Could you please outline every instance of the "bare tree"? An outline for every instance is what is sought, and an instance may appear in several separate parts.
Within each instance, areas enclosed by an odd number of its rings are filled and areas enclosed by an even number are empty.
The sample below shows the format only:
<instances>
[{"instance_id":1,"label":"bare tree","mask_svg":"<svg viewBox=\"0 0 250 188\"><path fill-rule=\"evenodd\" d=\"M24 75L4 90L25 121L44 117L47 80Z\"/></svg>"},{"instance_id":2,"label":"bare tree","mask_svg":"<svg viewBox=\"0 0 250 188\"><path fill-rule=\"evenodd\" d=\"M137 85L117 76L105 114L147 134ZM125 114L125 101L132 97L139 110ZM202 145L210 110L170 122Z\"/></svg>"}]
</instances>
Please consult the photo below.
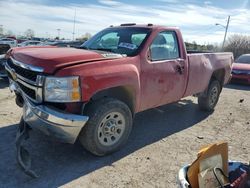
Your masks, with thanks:
<instances>
[{"instance_id":1,"label":"bare tree","mask_svg":"<svg viewBox=\"0 0 250 188\"><path fill-rule=\"evenodd\" d=\"M233 52L233 53L235 57L236 58L243 54L250 53L250 36L248 35L240 35L236 34L229 37L227 41L225 46L224 51Z\"/></svg>"},{"instance_id":2,"label":"bare tree","mask_svg":"<svg viewBox=\"0 0 250 188\"><path fill-rule=\"evenodd\" d=\"M91 38L91 34L87 32L85 34L78 38L78 39L83 40L89 40L87 39Z\"/></svg>"},{"instance_id":3,"label":"bare tree","mask_svg":"<svg viewBox=\"0 0 250 188\"><path fill-rule=\"evenodd\" d=\"M0 25L0 36L3 36L3 25Z\"/></svg>"},{"instance_id":4,"label":"bare tree","mask_svg":"<svg viewBox=\"0 0 250 188\"><path fill-rule=\"evenodd\" d=\"M35 36L35 32L31 29L27 29L24 33L24 34L27 38L31 38Z\"/></svg>"},{"instance_id":5,"label":"bare tree","mask_svg":"<svg viewBox=\"0 0 250 188\"><path fill-rule=\"evenodd\" d=\"M87 32L83 35L83 38L87 38L87 39L91 38L91 34Z\"/></svg>"}]
</instances>

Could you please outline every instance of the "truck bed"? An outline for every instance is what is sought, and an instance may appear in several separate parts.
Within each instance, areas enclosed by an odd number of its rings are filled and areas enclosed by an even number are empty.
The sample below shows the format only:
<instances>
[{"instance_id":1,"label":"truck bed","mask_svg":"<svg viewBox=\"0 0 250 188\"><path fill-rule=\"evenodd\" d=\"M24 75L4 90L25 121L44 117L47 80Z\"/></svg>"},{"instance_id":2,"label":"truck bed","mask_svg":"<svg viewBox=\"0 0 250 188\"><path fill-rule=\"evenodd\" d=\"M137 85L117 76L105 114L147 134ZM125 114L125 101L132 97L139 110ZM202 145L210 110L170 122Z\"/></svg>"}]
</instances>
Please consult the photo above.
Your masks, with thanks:
<instances>
[{"instance_id":1,"label":"truck bed","mask_svg":"<svg viewBox=\"0 0 250 188\"><path fill-rule=\"evenodd\" d=\"M211 77L215 70L216 71L223 70L224 72L225 78L222 84L226 84L230 79L231 75L231 68L233 61L233 54L231 53L190 53L192 54L187 54L188 58L188 66L189 74L186 91L184 95L185 96L187 96L200 93L204 91L208 85Z\"/></svg>"}]
</instances>

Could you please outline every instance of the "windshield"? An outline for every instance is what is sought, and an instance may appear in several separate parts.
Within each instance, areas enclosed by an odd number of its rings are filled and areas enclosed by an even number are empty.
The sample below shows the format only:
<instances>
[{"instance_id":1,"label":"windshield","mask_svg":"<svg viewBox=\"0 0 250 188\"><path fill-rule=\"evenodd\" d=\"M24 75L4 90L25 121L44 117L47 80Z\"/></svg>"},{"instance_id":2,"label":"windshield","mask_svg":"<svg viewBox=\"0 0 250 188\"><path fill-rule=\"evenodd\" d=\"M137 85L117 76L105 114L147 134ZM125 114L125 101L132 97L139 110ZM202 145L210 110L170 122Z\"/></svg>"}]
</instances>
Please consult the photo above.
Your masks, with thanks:
<instances>
[{"instance_id":1,"label":"windshield","mask_svg":"<svg viewBox=\"0 0 250 188\"><path fill-rule=\"evenodd\" d=\"M243 55L239 57L236 61L237 63L250 64L250 55Z\"/></svg>"},{"instance_id":2,"label":"windshield","mask_svg":"<svg viewBox=\"0 0 250 188\"><path fill-rule=\"evenodd\" d=\"M129 27L126 27L122 28L109 28L102 31L98 33L82 45L81 44L81 48L92 50L100 50L105 51L122 54L126 54L128 56L132 56L137 55L147 38L151 30L150 28L139 28Z\"/></svg>"}]
</instances>

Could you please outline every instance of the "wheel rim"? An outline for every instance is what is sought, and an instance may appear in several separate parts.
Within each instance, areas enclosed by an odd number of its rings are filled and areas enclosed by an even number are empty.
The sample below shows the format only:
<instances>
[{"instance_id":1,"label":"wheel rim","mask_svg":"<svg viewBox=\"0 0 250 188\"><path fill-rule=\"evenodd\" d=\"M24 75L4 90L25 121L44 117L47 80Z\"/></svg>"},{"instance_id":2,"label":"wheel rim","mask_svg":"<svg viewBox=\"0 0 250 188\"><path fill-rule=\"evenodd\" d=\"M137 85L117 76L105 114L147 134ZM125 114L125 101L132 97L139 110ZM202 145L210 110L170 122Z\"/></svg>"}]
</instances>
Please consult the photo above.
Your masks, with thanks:
<instances>
[{"instance_id":1,"label":"wheel rim","mask_svg":"<svg viewBox=\"0 0 250 188\"><path fill-rule=\"evenodd\" d=\"M101 144L107 146L111 146L115 144L119 141L123 134L125 129L125 118L121 113L117 112L111 112L106 115L101 122L98 127L98 139Z\"/></svg>"},{"instance_id":2,"label":"wheel rim","mask_svg":"<svg viewBox=\"0 0 250 188\"><path fill-rule=\"evenodd\" d=\"M209 97L209 102L210 106L214 106L216 104L219 92L219 91L217 87L213 87L211 91L210 98Z\"/></svg>"}]
</instances>

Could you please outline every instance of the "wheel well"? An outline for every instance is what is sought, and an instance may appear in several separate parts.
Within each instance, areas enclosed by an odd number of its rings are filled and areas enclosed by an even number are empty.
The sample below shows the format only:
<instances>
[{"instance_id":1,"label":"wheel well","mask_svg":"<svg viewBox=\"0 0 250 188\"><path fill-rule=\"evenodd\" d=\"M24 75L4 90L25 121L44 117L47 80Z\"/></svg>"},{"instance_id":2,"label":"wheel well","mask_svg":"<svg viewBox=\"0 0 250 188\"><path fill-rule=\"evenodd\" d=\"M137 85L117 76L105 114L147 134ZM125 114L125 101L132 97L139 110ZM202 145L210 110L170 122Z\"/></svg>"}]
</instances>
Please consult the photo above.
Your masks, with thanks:
<instances>
[{"instance_id":1,"label":"wheel well","mask_svg":"<svg viewBox=\"0 0 250 188\"><path fill-rule=\"evenodd\" d=\"M132 87L128 86L117 86L119 87L115 87L103 90L98 92L93 96L91 97L91 101L100 99L104 97L109 97L117 99L127 104L130 109L133 115L135 111L135 95L134 90Z\"/></svg>"},{"instance_id":2,"label":"wheel well","mask_svg":"<svg viewBox=\"0 0 250 188\"><path fill-rule=\"evenodd\" d=\"M211 80L215 79L213 80L217 80L221 83L220 84L222 88L224 84L225 70L223 69L218 69L220 70L215 70L217 71L213 72L211 79Z\"/></svg>"},{"instance_id":3,"label":"wheel well","mask_svg":"<svg viewBox=\"0 0 250 188\"><path fill-rule=\"evenodd\" d=\"M207 94L208 88L210 84L213 80L218 80L220 84L222 90L222 88L224 83L225 71L224 69L221 69L214 71L209 82L207 87L205 91L201 93L198 94L198 96L206 96Z\"/></svg>"}]
</instances>

